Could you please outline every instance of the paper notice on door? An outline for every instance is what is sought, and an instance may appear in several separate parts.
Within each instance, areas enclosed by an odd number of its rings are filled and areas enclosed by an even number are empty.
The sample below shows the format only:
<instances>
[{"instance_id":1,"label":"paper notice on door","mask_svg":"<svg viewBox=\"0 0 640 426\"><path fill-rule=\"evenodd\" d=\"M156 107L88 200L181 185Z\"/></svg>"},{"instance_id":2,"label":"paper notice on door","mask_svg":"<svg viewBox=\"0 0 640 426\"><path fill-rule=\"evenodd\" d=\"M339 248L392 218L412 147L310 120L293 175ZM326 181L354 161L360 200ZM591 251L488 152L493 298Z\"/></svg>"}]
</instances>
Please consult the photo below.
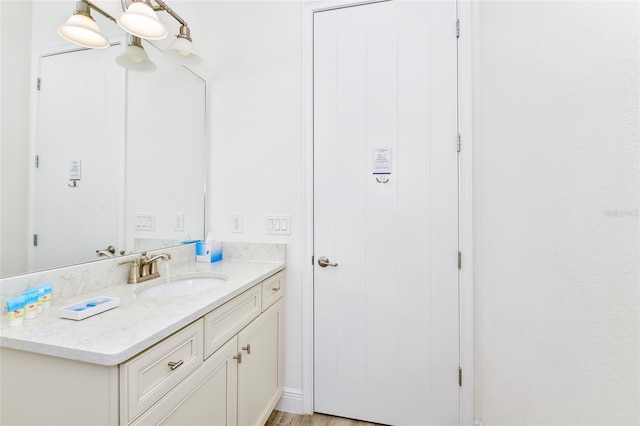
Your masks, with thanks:
<instances>
[{"instance_id":1,"label":"paper notice on door","mask_svg":"<svg viewBox=\"0 0 640 426\"><path fill-rule=\"evenodd\" d=\"M392 169L391 162L391 147L386 147L384 148L378 148L373 150L373 167L372 167L374 175L383 174L391 174Z\"/></svg>"},{"instance_id":2,"label":"paper notice on door","mask_svg":"<svg viewBox=\"0 0 640 426\"><path fill-rule=\"evenodd\" d=\"M70 161L69 166L69 180L72 181L77 181L81 180L81 161L77 160L73 160L75 161Z\"/></svg>"}]
</instances>

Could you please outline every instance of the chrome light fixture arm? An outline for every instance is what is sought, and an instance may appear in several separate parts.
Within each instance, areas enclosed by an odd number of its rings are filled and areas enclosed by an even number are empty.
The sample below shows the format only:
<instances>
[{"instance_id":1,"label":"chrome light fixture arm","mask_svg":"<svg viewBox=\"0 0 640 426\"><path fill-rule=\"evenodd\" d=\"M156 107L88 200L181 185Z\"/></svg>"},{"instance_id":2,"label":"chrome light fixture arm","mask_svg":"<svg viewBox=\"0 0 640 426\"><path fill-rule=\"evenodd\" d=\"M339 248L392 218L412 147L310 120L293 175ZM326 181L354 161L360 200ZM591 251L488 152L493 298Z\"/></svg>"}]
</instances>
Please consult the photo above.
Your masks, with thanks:
<instances>
[{"instance_id":1,"label":"chrome light fixture arm","mask_svg":"<svg viewBox=\"0 0 640 426\"><path fill-rule=\"evenodd\" d=\"M187 23L172 9L162 0L154 0L159 6L159 10L162 10L166 12L171 16L183 26L187 26Z\"/></svg>"},{"instance_id":2,"label":"chrome light fixture arm","mask_svg":"<svg viewBox=\"0 0 640 426\"><path fill-rule=\"evenodd\" d=\"M90 1L88 0L81 0L77 3L82 3L86 4L89 8L94 10L113 22L116 22L116 19L112 16L100 8Z\"/></svg>"}]
</instances>

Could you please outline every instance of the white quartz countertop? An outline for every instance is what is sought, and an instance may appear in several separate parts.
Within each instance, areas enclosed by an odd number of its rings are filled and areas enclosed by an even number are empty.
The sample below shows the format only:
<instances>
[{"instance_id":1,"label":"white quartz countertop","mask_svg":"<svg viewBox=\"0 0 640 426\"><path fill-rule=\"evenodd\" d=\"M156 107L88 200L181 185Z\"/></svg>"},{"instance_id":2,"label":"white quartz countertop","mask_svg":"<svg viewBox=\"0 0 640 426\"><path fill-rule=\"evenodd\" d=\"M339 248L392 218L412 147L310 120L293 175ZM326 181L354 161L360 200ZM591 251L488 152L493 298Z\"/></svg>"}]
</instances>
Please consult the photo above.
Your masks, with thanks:
<instances>
[{"instance_id":1,"label":"white quartz countertop","mask_svg":"<svg viewBox=\"0 0 640 426\"><path fill-rule=\"evenodd\" d=\"M10 327L5 314L0 327L0 346L20 350L108 366L120 364L155 344L270 276L285 268L285 262L275 262L236 260L223 260L215 263L194 263L168 270L159 264L160 277L143 283L132 285L120 283L105 289L64 300L54 300L50 309L43 310L35 319L25 321L21 326ZM169 298L145 298L138 294L142 289L167 282L168 276L176 279L209 276L226 278L225 282L200 293ZM99 296L119 297L121 306L79 321L59 318L57 313L58 308Z\"/></svg>"}]
</instances>

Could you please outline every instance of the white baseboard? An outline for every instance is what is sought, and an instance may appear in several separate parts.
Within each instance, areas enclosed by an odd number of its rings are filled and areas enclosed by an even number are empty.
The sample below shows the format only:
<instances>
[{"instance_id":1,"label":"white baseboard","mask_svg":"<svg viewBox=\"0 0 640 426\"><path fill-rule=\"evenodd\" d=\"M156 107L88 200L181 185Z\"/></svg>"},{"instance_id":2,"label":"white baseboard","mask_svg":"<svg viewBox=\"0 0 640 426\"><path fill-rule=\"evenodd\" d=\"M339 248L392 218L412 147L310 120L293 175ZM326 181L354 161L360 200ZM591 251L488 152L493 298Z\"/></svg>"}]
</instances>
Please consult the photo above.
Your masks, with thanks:
<instances>
[{"instance_id":1,"label":"white baseboard","mask_svg":"<svg viewBox=\"0 0 640 426\"><path fill-rule=\"evenodd\" d=\"M297 414L303 414L304 412L303 408L302 389L284 388L283 393L275 409L280 411Z\"/></svg>"}]
</instances>

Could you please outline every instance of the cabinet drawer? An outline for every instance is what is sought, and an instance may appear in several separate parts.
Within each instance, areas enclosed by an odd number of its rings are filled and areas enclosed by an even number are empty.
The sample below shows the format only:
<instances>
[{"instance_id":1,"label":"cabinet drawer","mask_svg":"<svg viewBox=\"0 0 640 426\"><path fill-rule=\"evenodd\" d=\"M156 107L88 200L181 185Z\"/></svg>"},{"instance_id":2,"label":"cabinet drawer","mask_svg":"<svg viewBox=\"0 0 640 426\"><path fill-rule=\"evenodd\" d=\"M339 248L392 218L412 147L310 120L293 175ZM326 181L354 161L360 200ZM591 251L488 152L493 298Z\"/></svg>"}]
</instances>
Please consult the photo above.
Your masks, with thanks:
<instances>
[{"instance_id":1,"label":"cabinet drawer","mask_svg":"<svg viewBox=\"0 0 640 426\"><path fill-rule=\"evenodd\" d=\"M284 293L284 272L282 271L265 280L262 284L262 309L263 311L270 307L274 303L282 297Z\"/></svg>"},{"instance_id":2,"label":"cabinet drawer","mask_svg":"<svg viewBox=\"0 0 640 426\"><path fill-rule=\"evenodd\" d=\"M203 321L200 319L127 362L120 365L121 393L120 401L121 409L121 424L128 424L170 390L199 366L203 361Z\"/></svg>"},{"instance_id":3,"label":"cabinet drawer","mask_svg":"<svg viewBox=\"0 0 640 426\"><path fill-rule=\"evenodd\" d=\"M208 314L204 318L205 340L204 348L205 358L209 356L235 335L261 313L261 285L256 285Z\"/></svg>"},{"instance_id":4,"label":"cabinet drawer","mask_svg":"<svg viewBox=\"0 0 640 426\"><path fill-rule=\"evenodd\" d=\"M238 361L233 357L237 355L237 338L233 338L228 342L184 380L180 383L152 407L136 419L132 425L193 425L237 425L237 379Z\"/></svg>"}]
</instances>

